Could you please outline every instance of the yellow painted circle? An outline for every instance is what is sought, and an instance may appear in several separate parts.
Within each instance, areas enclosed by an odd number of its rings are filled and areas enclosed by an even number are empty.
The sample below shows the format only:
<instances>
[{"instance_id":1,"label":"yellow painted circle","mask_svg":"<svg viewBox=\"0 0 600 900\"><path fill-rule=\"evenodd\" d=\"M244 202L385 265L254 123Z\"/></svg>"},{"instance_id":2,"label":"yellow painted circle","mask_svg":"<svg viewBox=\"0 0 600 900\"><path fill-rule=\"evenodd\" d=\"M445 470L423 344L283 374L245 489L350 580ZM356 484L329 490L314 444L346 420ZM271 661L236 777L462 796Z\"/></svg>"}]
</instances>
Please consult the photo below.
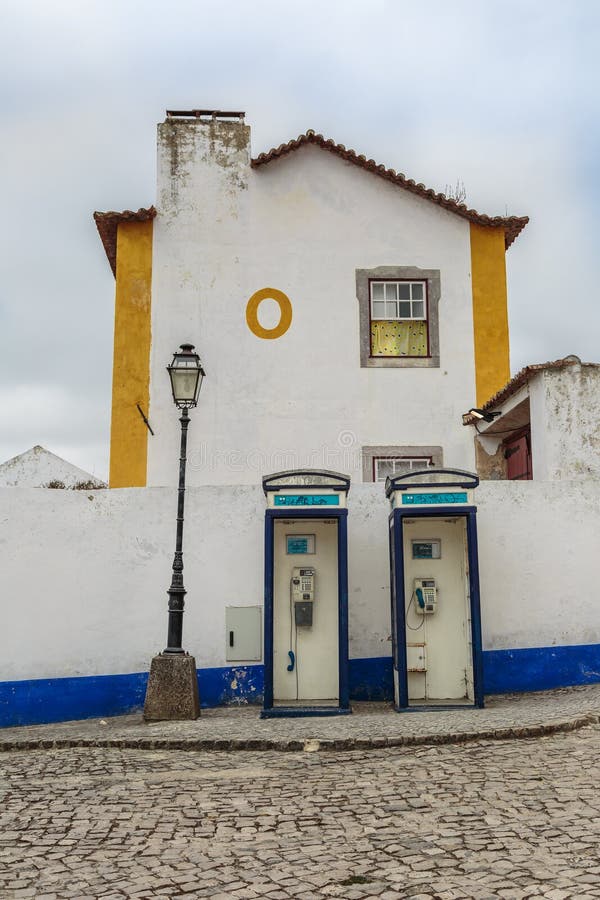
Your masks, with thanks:
<instances>
[{"instance_id":1,"label":"yellow painted circle","mask_svg":"<svg viewBox=\"0 0 600 900\"><path fill-rule=\"evenodd\" d=\"M292 322L292 305L286 294L279 290L271 288L264 288L255 292L248 301L246 309L246 319L249 329L258 337L265 339L277 339L287 332ZM280 307L280 320L274 328L266 329L260 324L258 318L258 310L261 302L266 299L274 299Z\"/></svg>"}]
</instances>

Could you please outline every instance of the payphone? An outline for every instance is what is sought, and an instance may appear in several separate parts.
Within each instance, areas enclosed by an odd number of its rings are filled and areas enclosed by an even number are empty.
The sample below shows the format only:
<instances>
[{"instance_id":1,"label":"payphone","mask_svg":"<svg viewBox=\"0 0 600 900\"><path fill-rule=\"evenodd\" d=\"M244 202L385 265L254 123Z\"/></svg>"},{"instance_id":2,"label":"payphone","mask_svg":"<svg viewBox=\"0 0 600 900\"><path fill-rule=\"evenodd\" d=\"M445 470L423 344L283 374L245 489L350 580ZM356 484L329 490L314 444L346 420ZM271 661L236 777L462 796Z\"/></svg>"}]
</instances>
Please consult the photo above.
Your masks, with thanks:
<instances>
[{"instance_id":1,"label":"payphone","mask_svg":"<svg viewBox=\"0 0 600 900\"><path fill-rule=\"evenodd\" d=\"M415 607L415 611L423 615L435 613L437 605L437 591L435 579L429 578L414 578L414 586L413 595L416 601Z\"/></svg>"},{"instance_id":2,"label":"payphone","mask_svg":"<svg viewBox=\"0 0 600 900\"><path fill-rule=\"evenodd\" d=\"M390 547L393 662L396 709L465 706L483 706L482 656L476 522L476 511L471 494L478 484L478 477L472 473L447 469L427 469L387 478L386 493L392 507L389 521Z\"/></svg>"},{"instance_id":3,"label":"payphone","mask_svg":"<svg viewBox=\"0 0 600 900\"><path fill-rule=\"evenodd\" d=\"M315 598L315 572L314 568L307 568L293 567L290 585L291 601L293 605L293 613L295 625L302 627L311 627L313 623L313 605Z\"/></svg>"},{"instance_id":4,"label":"payphone","mask_svg":"<svg viewBox=\"0 0 600 900\"><path fill-rule=\"evenodd\" d=\"M263 485L267 499L265 531L265 698L262 717L291 715L328 715L349 711L348 662L346 497L349 489L348 476L322 470L303 470L275 474L264 478Z\"/></svg>"}]
</instances>

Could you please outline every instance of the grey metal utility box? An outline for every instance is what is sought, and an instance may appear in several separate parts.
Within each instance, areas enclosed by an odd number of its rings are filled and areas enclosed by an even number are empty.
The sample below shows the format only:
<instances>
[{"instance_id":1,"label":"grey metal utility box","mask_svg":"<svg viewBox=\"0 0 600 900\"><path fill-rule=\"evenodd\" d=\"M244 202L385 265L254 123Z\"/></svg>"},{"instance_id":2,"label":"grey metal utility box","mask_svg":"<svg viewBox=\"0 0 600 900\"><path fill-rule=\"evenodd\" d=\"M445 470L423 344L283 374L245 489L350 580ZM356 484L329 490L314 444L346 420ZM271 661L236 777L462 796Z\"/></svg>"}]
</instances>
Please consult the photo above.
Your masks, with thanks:
<instances>
[{"instance_id":1,"label":"grey metal utility box","mask_svg":"<svg viewBox=\"0 0 600 900\"><path fill-rule=\"evenodd\" d=\"M260 661L262 657L262 618L260 606L249 606L245 607L226 607L226 661Z\"/></svg>"}]
</instances>

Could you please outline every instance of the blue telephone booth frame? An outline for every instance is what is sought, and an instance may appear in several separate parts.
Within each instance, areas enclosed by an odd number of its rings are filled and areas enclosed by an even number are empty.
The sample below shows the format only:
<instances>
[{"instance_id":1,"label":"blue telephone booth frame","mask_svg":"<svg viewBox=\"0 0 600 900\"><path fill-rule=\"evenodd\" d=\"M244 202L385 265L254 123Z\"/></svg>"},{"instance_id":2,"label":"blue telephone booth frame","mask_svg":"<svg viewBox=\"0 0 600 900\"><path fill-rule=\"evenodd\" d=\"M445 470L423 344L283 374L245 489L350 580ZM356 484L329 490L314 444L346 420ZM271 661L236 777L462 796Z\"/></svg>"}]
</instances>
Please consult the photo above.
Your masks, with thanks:
<instances>
[{"instance_id":1,"label":"blue telephone booth frame","mask_svg":"<svg viewBox=\"0 0 600 900\"><path fill-rule=\"evenodd\" d=\"M398 689L395 705L396 711L429 711L449 709L484 708L482 639L476 508L473 504L455 505L440 505L426 506L403 506L392 509L389 520L390 577L393 665L398 677ZM469 587L474 704L453 703L429 705L421 703L410 703L408 695L408 674L406 644L406 605L404 570L404 540L403 529L404 519L449 517L466 519L467 553L469 572ZM448 476L447 480L437 481L421 481L417 476L433 476L434 470L430 469L420 473L414 472L389 478L386 482L386 495L389 499L394 491L449 488L473 489L480 483L477 475L459 470L435 470L435 474L441 477Z\"/></svg>"},{"instance_id":2,"label":"blue telephone booth frame","mask_svg":"<svg viewBox=\"0 0 600 900\"><path fill-rule=\"evenodd\" d=\"M347 509L343 507L324 506L311 506L307 508L291 507L281 509L267 508L265 516L264 567L264 702L260 718L270 718L343 715L352 713L349 700L348 625L348 588ZM282 518L289 519L335 519L337 523L338 575L338 652L339 706L321 706L308 704L303 706L274 706L273 689L274 564L274 533L275 521ZM325 470L295 470L291 472L282 472L263 478L264 493L291 489L316 495L321 489L349 493L350 477ZM315 484L308 483L311 478L315 478Z\"/></svg>"}]
</instances>

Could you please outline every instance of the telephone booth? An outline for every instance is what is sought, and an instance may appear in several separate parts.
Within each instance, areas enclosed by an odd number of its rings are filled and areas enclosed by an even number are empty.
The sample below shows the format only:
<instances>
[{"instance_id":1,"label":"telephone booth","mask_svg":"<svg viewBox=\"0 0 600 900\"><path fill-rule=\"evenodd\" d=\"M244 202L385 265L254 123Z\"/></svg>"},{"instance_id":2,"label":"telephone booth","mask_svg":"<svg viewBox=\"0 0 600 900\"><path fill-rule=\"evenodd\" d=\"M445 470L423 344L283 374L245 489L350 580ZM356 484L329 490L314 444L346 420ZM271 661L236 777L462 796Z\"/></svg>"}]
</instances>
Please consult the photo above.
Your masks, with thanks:
<instances>
[{"instance_id":1,"label":"telephone booth","mask_svg":"<svg viewBox=\"0 0 600 900\"><path fill-rule=\"evenodd\" d=\"M264 707L260 717L319 716L350 713L348 675L347 502L350 480L348 476L324 470L299 470L272 474L262 480L267 502L265 521Z\"/></svg>"},{"instance_id":2,"label":"telephone booth","mask_svg":"<svg viewBox=\"0 0 600 900\"><path fill-rule=\"evenodd\" d=\"M466 707L484 707L476 511L472 495L479 482L477 475L459 470L429 469L390 477L386 480L386 494L392 507L389 519L392 630L395 706L397 711Z\"/></svg>"}]
</instances>

